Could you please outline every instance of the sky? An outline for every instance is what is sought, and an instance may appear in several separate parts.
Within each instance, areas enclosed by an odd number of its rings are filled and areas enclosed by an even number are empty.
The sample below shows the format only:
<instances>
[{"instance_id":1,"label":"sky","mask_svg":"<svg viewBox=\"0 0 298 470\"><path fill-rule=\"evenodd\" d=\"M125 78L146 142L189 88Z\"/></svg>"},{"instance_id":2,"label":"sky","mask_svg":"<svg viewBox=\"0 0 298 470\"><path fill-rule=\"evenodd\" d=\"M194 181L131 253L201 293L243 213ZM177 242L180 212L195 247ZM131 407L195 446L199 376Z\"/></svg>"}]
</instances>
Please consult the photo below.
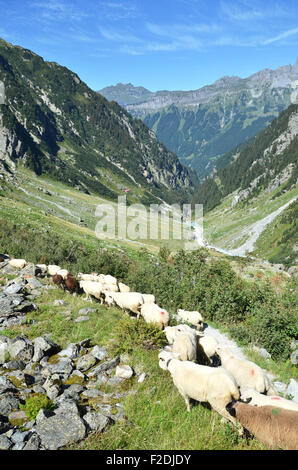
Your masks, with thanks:
<instances>
[{"instance_id":1,"label":"sky","mask_svg":"<svg viewBox=\"0 0 298 470\"><path fill-rule=\"evenodd\" d=\"M275 69L283 65L294 64L298 55L298 0L65 0L0 0L0 37L9 42L34 51L48 61L54 61L74 71L93 91L119 83L132 83L136 86L143 86L151 91L164 90L193 90L212 83L223 76L238 76L245 78L265 68Z\"/></svg>"}]
</instances>

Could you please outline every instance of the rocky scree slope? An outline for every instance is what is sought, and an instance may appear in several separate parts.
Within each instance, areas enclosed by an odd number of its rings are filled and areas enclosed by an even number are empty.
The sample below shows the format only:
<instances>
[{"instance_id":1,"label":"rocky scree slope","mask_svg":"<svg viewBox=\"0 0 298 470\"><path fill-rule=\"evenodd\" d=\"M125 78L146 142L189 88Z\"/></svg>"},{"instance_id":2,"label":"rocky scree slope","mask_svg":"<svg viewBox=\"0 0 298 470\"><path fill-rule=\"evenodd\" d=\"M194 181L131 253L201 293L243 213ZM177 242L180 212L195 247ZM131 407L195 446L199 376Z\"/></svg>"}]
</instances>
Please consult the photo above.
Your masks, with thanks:
<instances>
[{"instance_id":1,"label":"rocky scree slope","mask_svg":"<svg viewBox=\"0 0 298 470\"><path fill-rule=\"evenodd\" d=\"M177 157L160 143L152 131L140 120L132 118L129 113L115 103L110 103L103 97L92 91L76 74L54 62L46 62L33 52L0 40L0 82L4 85L5 95L5 103L0 105L0 161L2 170L11 175L19 164L33 169L37 175L45 174L74 186L80 187L87 192L92 191L109 198L115 199L118 194L129 188L139 192L145 203L160 197L167 201L182 199L192 192L193 186L192 176L180 163Z\"/></svg>"}]
</instances>

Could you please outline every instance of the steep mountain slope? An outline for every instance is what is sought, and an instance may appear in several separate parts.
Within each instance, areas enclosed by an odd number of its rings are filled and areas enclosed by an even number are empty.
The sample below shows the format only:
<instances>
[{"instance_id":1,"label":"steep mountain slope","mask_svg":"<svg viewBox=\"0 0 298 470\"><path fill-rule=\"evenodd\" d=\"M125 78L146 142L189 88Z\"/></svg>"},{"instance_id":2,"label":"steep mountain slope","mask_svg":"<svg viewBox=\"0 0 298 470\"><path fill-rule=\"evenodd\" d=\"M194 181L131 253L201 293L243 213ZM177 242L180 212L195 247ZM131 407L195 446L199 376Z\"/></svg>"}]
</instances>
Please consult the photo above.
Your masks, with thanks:
<instances>
[{"instance_id":1,"label":"steep mountain slope","mask_svg":"<svg viewBox=\"0 0 298 470\"><path fill-rule=\"evenodd\" d=\"M239 144L253 136L265 127L297 98L298 84L298 58L296 64L281 67L276 70L265 69L245 79L237 77L223 77L213 84L194 91L159 91L151 94L147 91L142 96L144 102L139 102L141 98L137 94L137 87L134 94L130 85L130 97L127 101L127 91L124 85L106 88L99 91L108 99L114 99L126 105L126 109L132 114L141 118L155 132L157 136L166 146L177 154L183 163L197 170L198 174L203 177L211 172L218 157L224 154ZM131 105L131 100L134 95L136 101Z\"/></svg>"},{"instance_id":2,"label":"steep mountain slope","mask_svg":"<svg viewBox=\"0 0 298 470\"><path fill-rule=\"evenodd\" d=\"M263 131L252 140L249 145L243 145L218 160L213 176L205 179L200 186L194 198L195 202L204 204L204 210L207 215L207 225L212 219L211 226L219 223L218 239L223 247L244 253L249 244L249 252L253 252L254 247L248 241L252 233L258 246L257 253L261 256L266 256L268 260L290 264L295 264L298 241L297 235L295 215L297 211L298 143L298 104L292 104L284 111ZM280 212L279 208L284 208L284 212ZM262 238L258 239L263 230ZM221 217L225 218L224 224Z\"/></svg>"},{"instance_id":3,"label":"steep mountain slope","mask_svg":"<svg viewBox=\"0 0 298 470\"><path fill-rule=\"evenodd\" d=\"M0 40L0 82L4 83L5 95L5 104L0 104L0 159L4 170L13 172L19 164L33 169L37 175L48 174L54 178L82 188L86 191L91 190L106 197L114 199L126 189L130 189L137 200L147 203L151 201L157 202L159 198L169 201L187 198L193 187L192 178L188 170L181 165L177 157L158 141L152 132L141 120L135 119L115 102L111 103L87 87L75 73L55 63L46 62L33 52Z\"/></svg>"}]
</instances>

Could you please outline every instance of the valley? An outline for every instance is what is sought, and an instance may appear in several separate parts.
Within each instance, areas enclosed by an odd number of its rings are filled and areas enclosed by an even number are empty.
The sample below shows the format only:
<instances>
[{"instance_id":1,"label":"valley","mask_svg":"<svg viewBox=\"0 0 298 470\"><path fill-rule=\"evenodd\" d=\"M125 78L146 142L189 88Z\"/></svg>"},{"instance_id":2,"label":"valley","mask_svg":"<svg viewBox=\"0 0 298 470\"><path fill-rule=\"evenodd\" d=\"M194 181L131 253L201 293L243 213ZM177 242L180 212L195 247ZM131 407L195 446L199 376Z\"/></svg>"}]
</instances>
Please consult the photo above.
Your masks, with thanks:
<instances>
[{"instance_id":1,"label":"valley","mask_svg":"<svg viewBox=\"0 0 298 470\"><path fill-rule=\"evenodd\" d=\"M121 84L105 89L106 98L88 87L77 74L55 62L48 62L30 50L0 40L0 84L5 86L5 102L0 105L0 286L0 449L21 450L31 444L35 449L100 450L267 450L267 446L252 435L241 435L210 406L195 402L188 413L183 399L174 385L168 371L161 370L157 356L162 348L172 348L160 323L147 321L141 313L146 293L154 296L154 304L163 319L168 314L168 326L193 325L177 315L181 307L202 317L203 337L211 336L239 357L249 359L267 372L279 396L297 404L297 273L297 156L298 104L290 104L297 90L298 64L262 71L246 79L223 77L210 86L190 92L152 92L142 87ZM125 292L141 299L138 312L115 300L96 275L114 277L117 294L121 284L128 288ZM48 266L64 268L77 283L85 273L98 278L89 287L80 282L73 291L66 288L65 279L60 280L49 274ZM191 208L193 218L195 204L203 204L203 241L197 226L180 209L184 204ZM200 357L198 341L195 362L214 370L221 364L217 348L210 359L206 352ZM29 415L30 398L45 399ZM7 256L26 262L22 269L9 264ZM119 377L116 372L119 365L130 376ZM64 430L61 416L67 416L67 425ZM23 422L13 421L21 415Z\"/></svg>"}]
</instances>

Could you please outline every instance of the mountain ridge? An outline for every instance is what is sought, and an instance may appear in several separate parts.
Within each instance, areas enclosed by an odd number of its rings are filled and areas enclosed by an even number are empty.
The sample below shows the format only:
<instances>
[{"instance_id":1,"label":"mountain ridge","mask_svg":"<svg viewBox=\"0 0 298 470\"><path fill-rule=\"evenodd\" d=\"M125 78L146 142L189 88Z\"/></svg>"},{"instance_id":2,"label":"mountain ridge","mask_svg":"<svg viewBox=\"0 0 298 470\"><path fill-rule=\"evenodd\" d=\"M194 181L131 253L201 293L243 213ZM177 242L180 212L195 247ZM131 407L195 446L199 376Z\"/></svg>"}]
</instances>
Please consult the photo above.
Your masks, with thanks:
<instances>
[{"instance_id":1,"label":"mountain ridge","mask_svg":"<svg viewBox=\"0 0 298 470\"><path fill-rule=\"evenodd\" d=\"M0 40L0 80L5 85L5 104L0 104L0 158L2 166L14 170L21 164L32 169L38 174L46 173L71 185L77 185L88 191L94 191L113 200L127 187L135 193L135 199L143 199L144 203L155 202L159 198L169 201L185 197L186 192L192 192L194 176L182 165L176 155L159 142L153 132L140 120L134 118L117 103L111 103L90 89L74 72L54 62L47 62L30 50Z\"/></svg>"},{"instance_id":2,"label":"mountain ridge","mask_svg":"<svg viewBox=\"0 0 298 470\"><path fill-rule=\"evenodd\" d=\"M257 72L246 78L231 76L221 77L212 84L203 87L197 90L183 91L165 91L151 92L143 102L131 103L131 98L133 90L130 84L130 104L124 104L125 99L118 94L118 99L121 103L131 114L140 118L155 132L157 136L166 146L177 154L183 164L193 168L197 171L199 178L203 178L212 172L217 159L236 146L249 139L268 126L270 122L292 103L298 100L298 57L295 64L282 66L275 70L267 69ZM109 92L106 88L99 91L109 100ZM113 89L113 99L117 98L116 85Z\"/></svg>"}]
</instances>

